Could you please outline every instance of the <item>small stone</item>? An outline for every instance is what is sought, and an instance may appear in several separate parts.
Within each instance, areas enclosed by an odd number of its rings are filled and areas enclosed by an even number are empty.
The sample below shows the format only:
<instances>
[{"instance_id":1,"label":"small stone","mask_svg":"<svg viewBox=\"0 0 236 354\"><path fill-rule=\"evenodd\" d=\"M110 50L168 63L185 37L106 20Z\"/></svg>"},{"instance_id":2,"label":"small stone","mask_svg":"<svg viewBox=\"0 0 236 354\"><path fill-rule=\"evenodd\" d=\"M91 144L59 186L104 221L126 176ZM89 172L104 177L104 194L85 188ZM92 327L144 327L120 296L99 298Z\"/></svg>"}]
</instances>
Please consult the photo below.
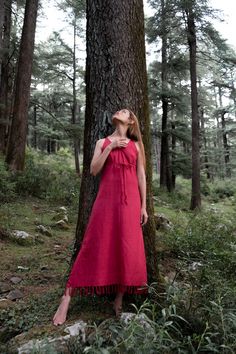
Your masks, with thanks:
<instances>
[{"instance_id":1,"label":"small stone","mask_svg":"<svg viewBox=\"0 0 236 354\"><path fill-rule=\"evenodd\" d=\"M48 270L49 269L47 265L44 265L43 267L42 265L40 269L43 270Z\"/></svg>"},{"instance_id":2,"label":"small stone","mask_svg":"<svg viewBox=\"0 0 236 354\"><path fill-rule=\"evenodd\" d=\"M22 281L22 278L15 276L17 277L14 277L10 278L10 281L15 284L16 284Z\"/></svg>"},{"instance_id":3,"label":"small stone","mask_svg":"<svg viewBox=\"0 0 236 354\"><path fill-rule=\"evenodd\" d=\"M21 266L17 266L18 269L21 270L29 270L31 268Z\"/></svg>"},{"instance_id":4,"label":"small stone","mask_svg":"<svg viewBox=\"0 0 236 354\"><path fill-rule=\"evenodd\" d=\"M60 220L56 222L55 225L56 226L62 229L68 229L69 227L65 221L64 220Z\"/></svg>"},{"instance_id":5,"label":"small stone","mask_svg":"<svg viewBox=\"0 0 236 354\"><path fill-rule=\"evenodd\" d=\"M69 326L64 329L65 332L70 334L70 336L76 336L81 335L81 338L84 343L85 343L86 339L85 329L87 324L82 320L78 321L78 322L71 326Z\"/></svg>"},{"instance_id":6,"label":"small stone","mask_svg":"<svg viewBox=\"0 0 236 354\"><path fill-rule=\"evenodd\" d=\"M9 299L3 298L4 299L0 299L0 308L1 310L6 309L13 306L14 304L14 302Z\"/></svg>"},{"instance_id":7,"label":"small stone","mask_svg":"<svg viewBox=\"0 0 236 354\"><path fill-rule=\"evenodd\" d=\"M0 294L2 294L10 291L11 290L11 286L7 283L3 282L0 282Z\"/></svg>"},{"instance_id":8,"label":"small stone","mask_svg":"<svg viewBox=\"0 0 236 354\"><path fill-rule=\"evenodd\" d=\"M24 297L24 294L19 290L17 289L15 289L11 291L10 292L7 296L8 299L13 301L14 300L20 299L20 298Z\"/></svg>"},{"instance_id":9,"label":"small stone","mask_svg":"<svg viewBox=\"0 0 236 354\"><path fill-rule=\"evenodd\" d=\"M28 232L17 230L13 230L13 233L12 233L15 238L24 239L28 238L29 237L31 236L27 233Z\"/></svg>"},{"instance_id":10,"label":"small stone","mask_svg":"<svg viewBox=\"0 0 236 354\"><path fill-rule=\"evenodd\" d=\"M58 208L59 211L63 211L63 212L67 213L67 211L66 207L63 206Z\"/></svg>"},{"instance_id":11,"label":"small stone","mask_svg":"<svg viewBox=\"0 0 236 354\"><path fill-rule=\"evenodd\" d=\"M56 249L61 248L61 246L56 244L55 246L54 244L54 248L58 248Z\"/></svg>"},{"instance_id":12,"label":"small stone","mask_svg":"<svg viewBox=\"0 0 236 354\"><path fill-rule=\"evenodd\" d=\"M63 221L67 223L68 223L68 216L66 215L63 217Z\"/></svg>"},{"instance_id":13,"label":"small stone","mask_svg":"<svg viewBox=\"0 0 236 354\"><path fill-rule=\"evenodd\" d=\"M36 230L40 232L40 233L48 236L52 236L52 232L45 227L46 226L39 224L41 225L36 226Z\"/></svg>"}]
</instances>

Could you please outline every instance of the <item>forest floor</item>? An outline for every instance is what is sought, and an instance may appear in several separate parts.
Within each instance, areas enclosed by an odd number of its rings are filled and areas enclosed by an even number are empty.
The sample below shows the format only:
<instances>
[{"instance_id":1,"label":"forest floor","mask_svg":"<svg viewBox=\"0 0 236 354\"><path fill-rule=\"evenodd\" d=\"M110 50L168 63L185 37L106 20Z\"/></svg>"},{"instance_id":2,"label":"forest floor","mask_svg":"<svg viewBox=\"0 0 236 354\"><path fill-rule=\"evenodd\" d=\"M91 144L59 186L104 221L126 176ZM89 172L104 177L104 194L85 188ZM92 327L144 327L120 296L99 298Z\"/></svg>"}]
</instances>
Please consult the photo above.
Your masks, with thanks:
<instances>
[{"instance_id":1,"label":"forest floor","mask_svg":"<svg viewBox=\"0 0 236 354\"><path fill-rule=\"evenodd\" d=\"M52 326L52 319L61 298L68 273L75 234L77 211L68 209L68 225L63 229L52 227L55 223L53 219L58 212L59 206L51 204L39 199L32 197L20 199L16 202L3 204L0 208L1 227L0 232L0 293L0 319L5 323L0 328L0 343L6 343L17 334L39 325L44 332L47 327L47 333L58 331L58 327ZM79 319L92 323L99 323L107 318L114 316L112 309L113 295L109 296L79 297L72 298L68 314L67 326ZM4 234L3 230L18 230L26 232L34 238L16 240L10 239ZM10 290L17 290L21 292L20 298L12 301L1 301L6 298ZM41 234L35 229L39 223L51 231L51 235ZM124 310L132 311L132 307L128 304L134 300L129 294L128 301L124 301ZM42 335L39 327L37 332L31 332L34 338ZM20 279L19 283L15 284L10 280L15 277Z\"/></svg>"},{"instance_id":2,"label":"forest floor","mask_svg":"<svg viewBox=\"0 0 236 354\"><path fill-rule=\"evenodd\" d=\"M67 278L74 240L77 215L77 211L67 208L68 222L67 226L62 229L54 226L55 222L54 218L60 206L35 198L28 197L0 206L1 227L0 232L0 293L0 348L2 353L10 340L18 334L28 331L32 334L27 337L39 338L46 333L60 333L60 328L53 326L51 321L63 293L63 289ZM177 225L176 231L180 235L175 240L172 247L172 239L168 240L168 227L158 231L159 264L162 278L173 283L178 277L183 288L190 269L201 268L201 262L206 262L203 243L199 246L204 250L202 257L193 255L193 249L198 247L199 242L203 242L202 236L198 233L204 232L205 227L197 230L191 241L185 241L185 233L192 217L186 207L186 202L181 206L181 200L174 201L159 195L159 205L155 207L156 212L163 214L171 223ZM72 324L80 319L86 322L99 324L104 320L113 316L112 309L113 298L109 296L73 298L69 309L67 325ZM204 199L203 204L204 209L210 211L209 215L218 213L219 224L224 224L224 218L233 220L235 215L235 208L229 198L217 203L211 203ZM3 230L22 230L33 236L29 241L25 240L16 241L4 235ZM143 298L134 296L127 296L124 302L124 311L133 312L132 303L141 304ZM21 294L18 299L14 300L1 301L10 290L20 290ZM51 235L41 234L35 229L39 223L51 231ZM215 232L214 220L208 225L206 216L205 224L210 234ZM14 284L11 279L18 278L18 283ZM195 228L201 227L197 220ZM233 258L229 266L234 267ZM233 270L229 269L229 279Z\"/></svg>"}]
</instances>

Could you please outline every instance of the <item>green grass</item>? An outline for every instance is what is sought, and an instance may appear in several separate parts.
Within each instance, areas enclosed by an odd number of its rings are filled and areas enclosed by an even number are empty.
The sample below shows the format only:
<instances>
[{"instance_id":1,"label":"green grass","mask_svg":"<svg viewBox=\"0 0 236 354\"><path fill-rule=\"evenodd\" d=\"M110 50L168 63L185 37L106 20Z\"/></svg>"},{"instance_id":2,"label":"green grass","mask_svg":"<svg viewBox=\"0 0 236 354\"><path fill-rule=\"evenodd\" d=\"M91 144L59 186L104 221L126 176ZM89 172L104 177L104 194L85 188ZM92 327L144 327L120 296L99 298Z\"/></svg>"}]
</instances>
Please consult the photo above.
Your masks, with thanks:
<instances>
[{"instance_id":1,"label":"green grass","mask_svg":"<svg viewBox=\"0 0 236 354\"><path fill-rule=\"evenodd\" d=\"M202 197L202 210L197 213L189 210L190 201L191 181L177 178L175 192L169 193L159 188L157 179L152 183L155 194L155 212L164 214L173 226L167 230L161 230L157 232L158 257L160 261L161 276L165 281L165 290L161 294L156 283L150 286L150 292L146 301L136 296L125 298L124 309L128 311L144 312L148 317L149 330L143 328L137 320L133 320L128 326L124 326L118 321L112 320L111 305L112 297L79 297L72 299L67 324L71 324L81 318L91 325L90 330L96 334L91 342L87 344L87 353L191 353L236 353L236 293L235 276L236 262L235 219L236 215L234 182L216 181L214 185L204 181L204 193ZM17 184L23 186L28 181L32 181L27 193L18 193L14 183L8 185L8 190L14 189L12 197L0 206L1 227L9 231L17 229L29 232L34 238L30 244L20 244L7 237L0 239L1 252L5 256L0 258L0 271L1 281L9 282L11 276L19 275L23 280L14 287L20 289L24 294L23 298L15 302L13 307L0 311L1 334L0 335L0 351L4 352L10 340L20 333L27 332L26 339L41 338L47 335L59 335L63 329L55 329L51 324L51 320L60 300L68 273L77 218L76 203L66 204L68 194L63 194L63 200L53 199L54 191L59 190L62 180L67 183L69 177L61 174L59 179L39 198L34 194L36 185L34 181L38 156L30 153L32 171L28 171ZM52 236L37 235L36 224L40 223L47 227L52 225L52 219L59 207L67 205L69 220L69 229L65 230L52 228ZM45 171L61 170L58 166L62 160L70 166L71 159L67 156L42 157ZM69 353L83 353L83 348L75 337L69 344ZM17 265L29 268L29 270L18 270ZM44 184L43 177L35 180L39 183ZM107 326L98 327L106 319ZM4 178L8 178L2 168Z\"/></svg>"}]
</instances>

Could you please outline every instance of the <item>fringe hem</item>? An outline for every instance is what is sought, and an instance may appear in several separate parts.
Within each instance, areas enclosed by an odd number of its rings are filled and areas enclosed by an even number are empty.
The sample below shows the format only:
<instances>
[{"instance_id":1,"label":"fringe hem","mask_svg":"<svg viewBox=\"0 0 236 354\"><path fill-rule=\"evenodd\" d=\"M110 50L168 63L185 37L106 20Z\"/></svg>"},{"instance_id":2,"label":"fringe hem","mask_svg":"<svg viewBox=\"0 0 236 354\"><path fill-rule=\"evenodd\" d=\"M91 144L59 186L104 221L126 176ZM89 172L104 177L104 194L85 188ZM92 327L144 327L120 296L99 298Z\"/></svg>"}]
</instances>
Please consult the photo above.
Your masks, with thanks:
<instances>
[{"instance_id":1,"label":"fringe hem","mask_svg":"<svg viewBox=\"0 0 236 354\"><path fill-rule=\"evenodd\" d=\"M133 286L118 284L110 284L112 285L96 286L86 286L76 287L66 286L64 293L64 295L67 295L74 296L78 295L83 296L81 295L87 296L96 294L97 295L106 295L114 293L121 292L125 293L126 292L129 294L146 294L148 293L148 289L147 285L139 286Z\"/></svg>"}]
</instances>

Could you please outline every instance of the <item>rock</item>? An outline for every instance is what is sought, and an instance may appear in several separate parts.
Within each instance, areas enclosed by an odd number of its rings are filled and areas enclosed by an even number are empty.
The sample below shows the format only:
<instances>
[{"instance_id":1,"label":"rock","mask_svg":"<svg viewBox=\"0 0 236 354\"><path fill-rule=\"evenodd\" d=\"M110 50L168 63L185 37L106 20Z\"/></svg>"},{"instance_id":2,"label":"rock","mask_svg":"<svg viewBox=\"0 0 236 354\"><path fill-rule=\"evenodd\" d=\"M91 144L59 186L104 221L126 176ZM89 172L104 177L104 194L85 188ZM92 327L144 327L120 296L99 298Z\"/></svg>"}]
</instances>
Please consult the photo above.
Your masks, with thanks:
<instances>
[{"instance_id":1,"label":"rock","mask_svg":"<svg viewBox=\"0 0 236 354\"><path fill-rule=\"evenodd\" d=\"M30 237L29 233L28 233L24 231L17 230L13 230L12 234L15 238L24 239L28 238Z\"/></svg>"},{"instance_id":2,"label":"rock","mask_svg":"<svg viewBox=\"0 0 236 354\"><path fill-rule=\"evenodd\" d=\"M80 335L80 337L85 344L86 338L85 329L87 325L83 320L80 320L80 321L71 326L66 327L64 331L70 334L70 336L76 336Z\"/></svg>"},{"instance_id":3,"label":"rock","mask_svg":"<svg viewBox=\"0 0 236 354\"><path fill-rule=\"evenodd\" d=\"M40 233L45 235L48 236L52 236L52 232L45 227L46 226L39 224L41 225L38 225L36 226L36 230L40 232Z\"/></svg>"},{"instance_id":4,"label":"rock","mask_svg":"<svg viewBox=\"0 0 236 354\"><path fill-rule=\"evenodd\" d=\"M30 268L22 266L17 266L17 269L22 270L29 270Z\"/></svg>"},{"instance_id":5,"label":"rock","mask_svg":"<svg viewBox=\"0 0 236 354\"><path fill-rule=\"evenodd\" d=\"M43 270L48 270L49 269L47 265L42 265L44 266L41 266L40 270L45 271Z\"/></svg>"},{"instance_id":6,"label":"rock","mask_svg":"<svg viewBox=\"0 0 236 354\"><path fill-rule=\"evenodd\" d=\"M67 225L69 221L68 220L67 209L64 207L60 207L56 213L52 218L52 220L56 220L58 222L64 221ZM55 224L54 225L55 227Z\"/></svg>"},{"instance_id":7,"label":"rock","mask_svg":"<svg viewBox=\"0 0 236 354\"><path fill-rule=\"evenodd\" d=\"M63 206L58 208L59 211L64 211L62 212L67 213L67 211L66 207Z\"/></svg>"},{"instance_id":8,"label":"rock","mask_svg":"<svg viewBox=\"0 0 236 354\"><path fill-rule=\"evenodd\" d=\"M69 227L67 223L63 220L60 220L56 222L53 226L55 227L59 227L61 229L69 229Z\"/></svg>"},{"instance_id":9,"label":"rock","mask_svg":"<svg viewBox=\"0 0 236 354\"><path fill-rule=\"evenodd\" d=\"M154 214L154 218L156 227L157 230L161 229L166 230L170 229L172 226L171 222L162 214Z\"/></svg>"},{"instance_id":10,"label":"rock","mask_svg":"<svg viewBox=\"0 0 236 354\"><path fill-rule=\"evenodd\" d=\"M192 262L188 267L188 269L193 271L198 270L196 269L200 266L202 266L204 265L200 262Z\"/></svg>"},{"instance_id":11,"label":"rock","mask_svg":"<svg viewBox=\"0 0 236 354\"><path fill-rule=\"evenodd\" d=\"M55 348L60 348L60 352L63 352L63 348L66 349L65 346L65 340L70 338L69 334L66 336L54 338L50 337L43 339L34 339L29 341L21 346L21 347L17 348L17 353L20 354L30 354L33 352L39 352L42 354L47 354L50 349L50 353L53 347L55 353L57 352Z\"/></svg>"},{"instance_id":12,"label":"rock","mask_svg":"<svg viewBox=\"0 0 236 354\"><path fill-rule=\"evenodd\" d=\"M11 290L11 286L7 283L3 282L0 282L0 294L2 294L10 291Z\"/></svg>"},{"instance_id":13,"label":"rock","mask_svg":"<svg viewBox=\"0 0 236 354\"><path fill-rule=\"evenodd\" d=\"M14 284L17 284L22 281L22 278L15 276L11 278L10 277L10 281Z\"/></svg>"},{"instance_id":14,"label":"rock","mask_svg":"<svg viewBox=\"0 0 236 354\"><path fill-rule=\"evenodd\" d=\"M7 294L7 299L12 300L12 301L15 300L19 299L23 297L24 297L24 295L20 290L16 289L15 289L11 291L10 291L8 295Z\"/></svg>"},{"instance_id":15,"label":"rock","mask_svg":"<svg viewBox=\"0 0 236 354\"><path fill-rule=\"evenodd\" d=\"M68 216L66 215L63 217L63 221L67 223L68 223Z\"/></svg>"},{"instance_id":16,"label":"rock","mask_svg":"<svg viewBox=\"0 0 236 354\"><path fill-rule=\"evenodd\" d=\"M3 298L4 299L0 299L0 308L1 310L6 309L10 307L14 306L14 302L9 299Z\"/></svg>"},{"instance_id":17,"label":"rock","mask_svg":"<svg viewBox=\"0 0 236 354\"><path fill-rule=\"evenodd\" d=\"M72 337L76 336L80 336L81 341L85 344L85 329L87 325L84 321L80 320L71 326L65 327L64 332L68 334L55 337L50 336L43 339L32 339L20 346L17 350L17 354L30 354L33 352L38 351L43 354L47 354L49 351L54 350L53 352L55 352L66 353L68 352L68 348L66 344L70 339Z\"/></svg>"}]
</instances>

